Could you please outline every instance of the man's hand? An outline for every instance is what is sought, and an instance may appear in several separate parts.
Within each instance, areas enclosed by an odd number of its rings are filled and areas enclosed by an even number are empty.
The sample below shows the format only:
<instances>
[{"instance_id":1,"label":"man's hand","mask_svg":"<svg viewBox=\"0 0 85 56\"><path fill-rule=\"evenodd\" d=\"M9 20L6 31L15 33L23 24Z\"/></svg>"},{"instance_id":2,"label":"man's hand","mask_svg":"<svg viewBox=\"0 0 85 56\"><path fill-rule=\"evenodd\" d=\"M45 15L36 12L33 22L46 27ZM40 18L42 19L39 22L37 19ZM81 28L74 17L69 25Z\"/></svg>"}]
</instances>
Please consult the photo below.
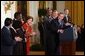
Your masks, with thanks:
<instances>
[{"instance_id":1,"label":"man's hand","mask_svg":"<svg viewBox=\"0 0 85 56\"><path fill-rule=\"evenodd\" d=\"M25 37L25 42L27 42L27 39Z\"/></svg>"},{"instance_id":2,"label":"man's hand","mask_svg":"<svg viewBox=\"0 0 85 56\"><path fill-rule=\"evenodd\" d=\"M36 35L36 32L32 32L32 35Z\"/></svg>"},{"instance_id":3,"label":"man's hand","mask_svg":"<svg viewBox=\"0 0 85 56\"><path fill-rule=\"evenodd\" d=\"M60 32L61 33L63 33L65 31L61 29Z\"/></svg>"},{"instance_id":4,"label":"man's hand","mask_svg":"<svg viewBox=\"0 0 85 56\"><path fill-rule=\"evenodd\" d=\"M72 25L69 23L64 24L67 26Z\"/></svg>"}]
</instances>

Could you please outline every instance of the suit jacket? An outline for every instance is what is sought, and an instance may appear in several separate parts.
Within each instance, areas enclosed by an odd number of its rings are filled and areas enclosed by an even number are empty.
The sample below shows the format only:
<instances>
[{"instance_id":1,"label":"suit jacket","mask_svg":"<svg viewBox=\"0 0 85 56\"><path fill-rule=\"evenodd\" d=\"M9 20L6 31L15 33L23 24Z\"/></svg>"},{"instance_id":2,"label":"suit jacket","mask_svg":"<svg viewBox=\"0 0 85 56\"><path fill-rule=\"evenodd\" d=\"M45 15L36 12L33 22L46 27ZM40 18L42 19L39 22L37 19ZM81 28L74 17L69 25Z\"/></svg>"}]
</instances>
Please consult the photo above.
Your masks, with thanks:
<instances>
[{"instance_id":1,"label":"suit jacket","mask_svg":"<svg viewBox=\"0 0 85 56\"><path fill-rule=\"evenodd\" d=\"M43 19L45 19L43 22L43 29L44 31L43 32L45 37L49 37L49 34L51 34L50 27L51 18L48 18L47 16Z\"/></svg>"},{"instance_id":2,"label":"suit jacket","mask_svg":"<svg viewBox=\"0 0 85 56\"><path fill-rule=\"evenodd\" d=\"M43 22L38 22L38 29L40 33L41 36L39 37L43 37Z\"/></svg>"},{"instance_id":3,"label":"suit jacket","mask_svg":"<svg viewBox=\"0 0 85 56\"><path fill-rule=\"evenodd\" d=\"M58 24L58 28L60 29L64 29L65 28L65 24L64 20L61 20L60 23L58 19L59 26Z\"/></svg>"},{"instance_id":4,"label":"suit jacket","mask_svg":"<svg viewBox=\"0 0 85 56\"><path fill-rule=\"evenodd\" d=\"M61 20L61 22L58 21L59 25L58 24L58 29L66 29L72 27L70 25L66 26L65 23L67 23L63 20L65 19ZM61 24L60 25L60 23L61 23Z\"/></svg>"},{"instance_id":5,"label":"suit jacket","mask_svg":"<svg viewBox=\"0 0 85 56\"><path fill-rule=\"evenodd\" d=\"M43 19L43 21L51 21L52 20L52 16L46 15Z\"/></svg>"},{"instance_id":6,"label":"suit jacket","mask_svg":"<svg viewBox=\"0 0 85 56\"><path fill-rule=\"evenodd\" d=\"M72 22L71 18L68 14L67 18L68 16L68 22L65 15L64 18L65 19L63 19L65 23L69 22L70 24Z\"/></svg>"},{"instance_id":7,"label":"suit jacket","mask_svg":"<svg viewBox=\"0 0 85 56\"><path fill-rule=\"evenodd\" d=\"M44 37L44 33L43 30L44 32L43 26L43 22L38 22L38 29L40 33L40 44L43 45L44 45L44 38L43 35Z\"/></svg>"},{"instance_id":8,"label":"suit jacket","mask_svg":"<svg viewBox=\"0 0 85 56\"><path fill-rule=\"evenodd\" d=\"M51 32L52 36L54 36L56 38L56 42L57 40L59 44L59 33L57 32L59 28L59 23L57 19L53 19L51 22L51 23L50 27L51 25L50 29L52 33Z\"/></svg>"},{"instance_id":9,"label":"suit jacket","mask_svg":"<svg viewBox=\"0 0 85 56\"><path fill-rule=\"evenodd\" d=\"M74 28L70 27L66 29L65 29L63 33L60 33L60 37L59 35L60 39L60 41L62 44L64 40L65 43L65 41L69 41L67 42L72 41L74 40L73 29Z\"/></svg>"},{"instance_id":10,"label":"suit jacket","mask_svg":"<svg viewBox=\"0 0 85 56\"><path fill-rule=\"evenodd\" d=\"M14 31L14 29L10 28L10 31L12 35L12 37L14 40L16 36L18 36L17 32Z\"/></svg>"},{"instance_id":11,"label":"suit jacket","mask_svg":"<svg viewBox=\"0 0 85 56\"><path fill-rule=\"evenodd\" d=\"M59 40L59 36L58 38L59 34L57 33L58 27L58 21L53 19L54 20L48 21L47 20L44 24L44 28L45 26L44 30L45 34L44 32L45 36L45 38L47 42L45 43L49 43L46 45L50 45L53 46L54 49L57 43L58 46Z\"/></svg>"},{"instance_id":12,"label":"suit jacket","mask_svg":"<svg viewBox=\"0 0 85 56\"><path fill-rule=\"evenodd\" d=\"M5 27L3 27L1 33L1 54L4 55L12 55L13 47L16 43L16 41L12 39L12 37L10 31L11 30L9 30Z\"/></svg>"}]
</instances>

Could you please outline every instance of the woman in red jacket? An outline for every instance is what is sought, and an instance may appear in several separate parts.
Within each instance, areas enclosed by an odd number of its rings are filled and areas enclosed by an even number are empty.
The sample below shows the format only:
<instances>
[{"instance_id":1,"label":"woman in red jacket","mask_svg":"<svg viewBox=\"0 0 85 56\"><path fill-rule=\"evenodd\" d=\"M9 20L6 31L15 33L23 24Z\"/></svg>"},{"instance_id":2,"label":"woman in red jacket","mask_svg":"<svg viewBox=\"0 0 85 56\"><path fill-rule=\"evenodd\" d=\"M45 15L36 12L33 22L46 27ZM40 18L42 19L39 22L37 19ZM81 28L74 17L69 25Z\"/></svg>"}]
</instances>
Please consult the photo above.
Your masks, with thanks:
<instances>
[{"instance_id":1,"label":"woman in red jacket","mask_svg":"<svg viewBox=\"0 0 85 56\"><path fill-rule=\"evenodd\" d=\"M25 30L26 42L26 49L27 55L29 55L30 49L30 36L31 38L34 34L35 36L35 32L33 32L32 25L33 18L30 16L29 15L26 19L26 22L23 26L24 30Z\"/></svg>"}]
</instances>

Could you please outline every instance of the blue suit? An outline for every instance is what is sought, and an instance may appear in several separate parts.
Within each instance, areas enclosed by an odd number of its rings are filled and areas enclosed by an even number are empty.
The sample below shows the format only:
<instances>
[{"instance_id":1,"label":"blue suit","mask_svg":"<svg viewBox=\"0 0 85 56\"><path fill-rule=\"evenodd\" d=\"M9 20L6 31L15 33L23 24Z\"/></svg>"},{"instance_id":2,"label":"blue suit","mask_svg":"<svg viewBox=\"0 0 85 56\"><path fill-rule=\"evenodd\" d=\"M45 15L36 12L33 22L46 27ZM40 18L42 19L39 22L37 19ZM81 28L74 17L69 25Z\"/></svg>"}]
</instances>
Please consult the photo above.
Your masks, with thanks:
<instances>
[{"instance_id":1,"label":"blue suit","mask_svg":"<svg viewBox=\"0 0 85 56\"><path fill-rule=\"evenodd\" d=\"M1 31L1 55L12 55L13 47L15 43L16 45L16 41L12 38L10 31L11 30L9 30L5 27L3 27Z\"/></svg>"}]
</instances>

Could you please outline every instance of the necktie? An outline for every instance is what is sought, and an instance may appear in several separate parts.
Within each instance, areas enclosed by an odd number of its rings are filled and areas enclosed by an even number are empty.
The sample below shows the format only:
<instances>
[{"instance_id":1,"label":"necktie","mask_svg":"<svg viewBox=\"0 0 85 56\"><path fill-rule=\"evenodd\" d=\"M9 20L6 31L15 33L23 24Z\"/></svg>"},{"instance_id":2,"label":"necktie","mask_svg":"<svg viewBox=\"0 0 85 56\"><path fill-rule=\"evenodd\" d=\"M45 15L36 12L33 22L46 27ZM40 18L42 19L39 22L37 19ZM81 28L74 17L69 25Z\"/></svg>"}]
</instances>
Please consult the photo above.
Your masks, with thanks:
<instances>
[{"instance_id":1,"label":"necktie","mask_svg":"<svg viewBox=\"0 0 85 56\"><path fill-rule=\"evenodd\" d=\"M68 18L66 14L66 19L68 23Z\"/></svg>"},{"instance_id":2,"label":"necktie","mask_svg":"<svg viewBox=\"0 0 85 56\"><path fill-rule=\"evenodd\" d=\"M60 25L60 28L63 28L63 21L61 21L63 20L59 21Z\"/></svg>"}]
</instances>

